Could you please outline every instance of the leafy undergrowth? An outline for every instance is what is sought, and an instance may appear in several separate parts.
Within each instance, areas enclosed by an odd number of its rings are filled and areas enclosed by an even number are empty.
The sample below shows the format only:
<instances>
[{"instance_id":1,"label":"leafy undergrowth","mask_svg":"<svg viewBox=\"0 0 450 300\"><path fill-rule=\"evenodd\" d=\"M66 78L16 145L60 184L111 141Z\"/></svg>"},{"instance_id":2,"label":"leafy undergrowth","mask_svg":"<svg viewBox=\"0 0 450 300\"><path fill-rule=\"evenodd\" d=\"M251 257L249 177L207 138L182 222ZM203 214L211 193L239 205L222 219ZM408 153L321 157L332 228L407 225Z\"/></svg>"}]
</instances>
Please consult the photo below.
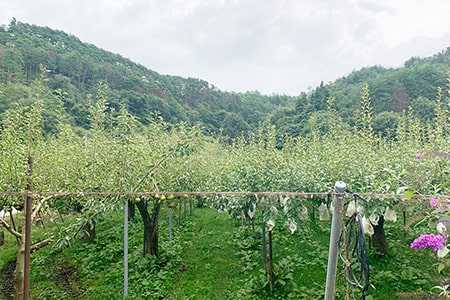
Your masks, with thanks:
<instances>
[{"instance_id":1,"label":"leafy undergrowth","mask_svg":"<svg viewBox=\"0 0 450 300\"><path fill-rule=\"evenodd\" d=\"M235 227L227 215L208 210L201 209L193 217L191 230L186 234L182 251L183 269L175 283L170 298L177 299L233 299L233 292L239 288L239 280L247 276L241 270L239 257L237 252L238 248L232 243Z\"/></svg>"},{"instance_id":2,"label":"leafy undergrowth","mask_svg":"<svg viewBox=\"0 0 450 300\"><path fill-rule=\"evenodd\" d=\"M268 267L263 268L261 233L260 224L256 223L254 232L249 225L242 227L241 223L210 209L198 209L180 226L174 228L173 241L168 240L166 211L161 215L160 232L160 254L158 258L142 256L142 223L136 220L129 223L129 299L322 299L324 294L328 254L329 222L307 220L293 235L281 226L275 226L273 233L274 282L270 284L267 274ZM123 219L121 213L112 213L97 229L97 236L95 240L74 243L73 247L61 250L47 247L33 254L31 269L31 286L33 299L119 299L123 297ZM370 250L371 284L368 299L439 299L430 293L433 286L442 284L443 278L449 277L448 271L444 270L444 274L437 274L437 263L432 252L410 250L409 245L416 234L411 233L404 236L400 223L388 223L386 229L390 250L389 257L383 257ZM346 289L342 264L338 264L337 299L344 299L346 293L352 291ZM355 293L357 300L361 292L356 288Z\"/></svg>"}]
</instances>

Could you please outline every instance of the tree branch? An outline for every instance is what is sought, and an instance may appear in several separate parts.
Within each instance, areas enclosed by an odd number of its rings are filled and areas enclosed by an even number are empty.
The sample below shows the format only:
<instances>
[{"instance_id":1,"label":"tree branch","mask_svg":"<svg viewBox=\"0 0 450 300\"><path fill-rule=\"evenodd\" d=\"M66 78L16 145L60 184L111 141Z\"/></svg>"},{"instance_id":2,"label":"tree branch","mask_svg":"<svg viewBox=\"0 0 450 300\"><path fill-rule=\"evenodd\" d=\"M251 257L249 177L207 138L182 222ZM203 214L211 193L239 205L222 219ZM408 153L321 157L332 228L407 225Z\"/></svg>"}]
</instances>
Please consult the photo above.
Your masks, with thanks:
<instances>
[{"instance_id":1,"label":"tree branch","mask_svg":"<svg viewBox=\"0 0 450 300\"><path fill-rule=\"evenodd\" d=\"M7 223L4 219L0 217L0 225L4 225L2 226L14 236L19 239L23 238L22 237L22 234L13 229L12 226Z\"/></svg>"},{"instance_id":2,"label":"tree branch","mask_svg":"<svg viewBox=\"0 0 450 300\"><path fill-rule=\"evenodd\" d=\"M33 253L43 247L53 242L53 236L52 236L40 242L36 243L30 247L30 252Z\"/></svg>"},{"instance_id":3,"label":"tree branch","mask_svg":"<svg viewBox=\"0 0 450 300\"><path fill-rule=\"evenodd\" d=\"M54 194L43 198L39 200L39 202L34 210L31 217L32 222L36 216L39 212L43 204L49 200L51 200L51 199L63 196L65 194L62 194L62 195L58 193L59 194Z\"/></svg>"},{"instance_id":4,"label":"tree branch","mask_svg":"<svg viewBox=\"0 0 450 300\"><path fill-rule=\"evenodd\" d=\"M157 161L153 167L141 178L137 184L132 190L132 192L136 192L137 190L140 186L146 179L148 177L166 160L171 156L168 154L166 154L162 156L159 161Z\"/></svg>"}]
</instances>

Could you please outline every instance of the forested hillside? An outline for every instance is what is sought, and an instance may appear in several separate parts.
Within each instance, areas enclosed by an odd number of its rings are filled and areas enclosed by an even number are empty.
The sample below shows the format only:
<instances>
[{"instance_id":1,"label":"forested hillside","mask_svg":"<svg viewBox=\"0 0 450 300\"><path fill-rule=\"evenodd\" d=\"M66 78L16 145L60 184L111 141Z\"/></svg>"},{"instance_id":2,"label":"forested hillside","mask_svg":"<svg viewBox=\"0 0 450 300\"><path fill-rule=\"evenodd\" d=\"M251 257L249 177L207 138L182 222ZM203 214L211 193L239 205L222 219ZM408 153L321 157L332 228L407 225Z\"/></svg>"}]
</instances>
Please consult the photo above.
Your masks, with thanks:
<instances>
[{"instance_id":1,"label":"forested hillside","mask_svg":"<svg viewBox=\"0 0 450 300\"><path fill-rule=\"evenodd\" d=\"M378 66L366 67L354 72L331 83L321 85L310 92L302 94L297 98L295 107L282 108L271 115L273 121L282 133L295 136L307 134L316 123L322 124L322 130L327 131L330 120L326 112L328 100L332 97L332 105L338 116L347 124L353 126L357 117L357 111L360 105L362 88L365 84L369 84L374 120L374 129L385 136L395 129L402 115L407 113L424 123L428 123L433 118L436 101L439 97L438 88L446 88L446 74L450 69L450 47L433 56L426 58L414 57L405 62L403 67L395 69Z\"/></svg>"},{"instance_id":2,"label":"forested hillside","mask_svg":"<svg viewBox=\"0 0 450 300\"><path fill-rule=\"evenodd\" d=\"M320 124L321 131L327 131L330 126L330 116L326 111L330 104L343 123L354 126L361 99L361 91L364 84L369 85L374 117L374 128L376 132L388 136L393 132L403 114L408 113L425 123L432 119L439 87L446 87L446 73L450 68L450 47L429 58L410 58L401 69L389 69L379 66L365 67L333 82L321 85L298 96L273 95L263 95L256 91L241 93L223 91L204 80L160 74L121 56L98 48L92 44L84 43L76 37L57 30L19 22L14 19L8 25L0 26L0 115L17 101L27 103L37 92L44 97L45 110L44 123L46 132L54 132L55 117L79 128L89 128L88 105L96 100L91 98L100 90L107 96L109 109L118 111L122 105L145 125L157 114L172 124L184 121L191 125L200 124L209 132L234 138L245 132L255 131L260 123L268 119L277 126L278 135L300 136L309 133L312 127ZM44 79L46 90L35 91L35 79Z\"/></svg>"},{"instance_id":3,"label":"forested hillside","mask_svg":"<svg viewBox=\"0 0 450 300\"><path fill-rule=\"evenodd\" d=\"M107 84L108 107L117 110L123 105L145 125L156 112L167 121L173 123L184 121L190 124L200 124L213 133L221 132L226 135L234 137L257 126L274 107L286 105L290 97L278 95L264 96L257 92L237 93L221 91L204 80L174 76L161 75L121 56L98 48L93 45L81 42L78 38L50 28L26 24L14 20L7 26L0 27L0 113L11 107L16 100L26 101L33 92L33 81L43 75L48 89L47 94L55 96L61 101L62 107L58 108L54 103L48 103L47 114L52 115L64 112L66 119L73 125L88 129L88 110L89 94L95 94L99 88L105 89L105 84L98 85L100 81ZM51 131L51 120L47 117L47 129Z\"/></svg>"}]
</instances>

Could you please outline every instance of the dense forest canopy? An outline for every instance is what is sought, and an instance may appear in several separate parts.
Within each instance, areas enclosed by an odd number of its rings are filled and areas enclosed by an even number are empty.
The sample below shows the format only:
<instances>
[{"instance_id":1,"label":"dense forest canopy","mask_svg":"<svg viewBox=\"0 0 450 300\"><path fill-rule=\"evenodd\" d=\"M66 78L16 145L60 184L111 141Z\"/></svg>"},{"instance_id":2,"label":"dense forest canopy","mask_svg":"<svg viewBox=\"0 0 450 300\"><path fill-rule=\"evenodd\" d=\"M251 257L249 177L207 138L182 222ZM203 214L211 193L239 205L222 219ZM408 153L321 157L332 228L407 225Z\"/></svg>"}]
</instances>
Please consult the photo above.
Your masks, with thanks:
<instances>
[{"instance_id":1,"label":"dense forest canopy","mask_svg":"<svg viewBox=\"0 0 450 300\"><path fill-rule=\"evenodd\" d=\"M450 47L429 58L414 57L405 62L404 67L396 69L388 69L381 66L366 67L330 83L324 83L312 90L294 97L276 94L264 95L256 91L241 93L222 91L205 80L160 74L121 56L98 48L62 31L20 22L13 19L9 25L0 26L0 115L13 106L16 101L27 103L34 93L34 81L43 78L47 87L39 93L46 95L44 123L46 132L55 132L53 119L57 116L71 125L85 129L89 128L88 108L98 90L103 89L107 96L109 109L118 111L122 105L145 126L156 115L173 124L183 121L191 125L202 125L208 133L235 138L245 133L255 132L261 123L268 120L277 126L278 136L302 136L311 132L311 124L321 123L322 130L327 130L329 117L326 112L330 97L337 115L344 123L354 127L363 85L369 84L374 116L374 128L377 133L387 136L392 132L403 114L409 113L426 123L432 119L438 87L445 87L446 73L450 68Z\"/></svg>"}]
</instances>

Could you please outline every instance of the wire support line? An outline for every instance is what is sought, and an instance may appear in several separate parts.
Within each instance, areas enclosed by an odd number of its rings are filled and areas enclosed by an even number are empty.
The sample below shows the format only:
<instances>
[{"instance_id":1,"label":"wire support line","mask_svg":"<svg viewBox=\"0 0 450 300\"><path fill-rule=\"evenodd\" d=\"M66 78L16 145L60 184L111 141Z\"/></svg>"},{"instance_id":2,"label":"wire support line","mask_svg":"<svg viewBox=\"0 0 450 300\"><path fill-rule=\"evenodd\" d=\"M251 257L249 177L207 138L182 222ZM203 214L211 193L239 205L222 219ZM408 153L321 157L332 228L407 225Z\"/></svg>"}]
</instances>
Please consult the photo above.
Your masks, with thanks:
<instances>
[{"instance_id":1,"label":"wire support line","mask_svg":"<svg viewBox=\"0 0 450 300\"><path fill-rule=\"evenodd\" d=\"M250 191L129 191L131 192L123 191L60 191L56 192L48 191L33 191L30 196L37 197L49 197L53 198L70 197L99 196L153 196L157 194L162 195L167 195L171 194L175 196L189 195L190 196L257 196L261 197L263 196L274 197L279 196L294 197L303 199L320 198L328 197L331 192L300 192L278 191L260 191L256 192ZM344 195L348 198L356 196L360 199L368 199L420 199L418 200L428 199L434 195L415 194L411 197L408 197L404 194L381 194L371 193L361 194L347 193ZM30 195L30 192L23 191L23 192L0 191L0 197L22 197ZM438 195L445 197L450 198L450 195Z\"/></svg>"}]
</instances>

